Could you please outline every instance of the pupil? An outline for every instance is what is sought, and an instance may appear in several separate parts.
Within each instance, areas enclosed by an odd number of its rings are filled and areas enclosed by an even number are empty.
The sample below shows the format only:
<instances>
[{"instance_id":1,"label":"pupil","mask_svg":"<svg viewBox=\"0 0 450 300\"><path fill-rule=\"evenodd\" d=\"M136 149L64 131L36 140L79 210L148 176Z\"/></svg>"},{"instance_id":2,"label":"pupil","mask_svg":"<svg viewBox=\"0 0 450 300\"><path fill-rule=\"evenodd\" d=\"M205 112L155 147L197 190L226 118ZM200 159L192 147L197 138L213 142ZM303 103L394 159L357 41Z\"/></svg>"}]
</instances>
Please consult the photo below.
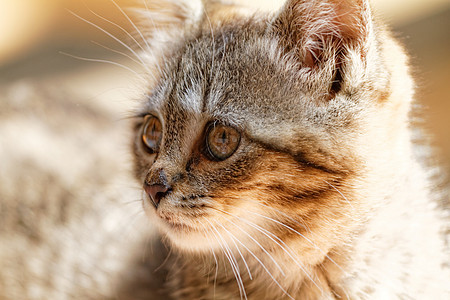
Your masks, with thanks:
<instances>
[{"instance_id":1,"label":"pupil","mask_svg":"<svg viewBox=\"0 0 450 300\"><path fill-rule=\"evenodd\" d=\"M158 127L159 127L156 121L152 121L151 127L150 128L149 137L152 141L156 143L159 138L160 134L160 131Z\"/></svg>"},{"instance_id":2,"label":"pupil","mask_svg":"<svg viewBox=\"0 0 450 300\"><path fill-rule=\"evenodd\" d=\"M151 129L151 135L154 139L156 136L156 125L154 122L153 125Z\"/></svg>"},{"instance_id":3,"label":"pupil","mask_svg":"<svg viewBox=\"0 0 450 300\"><path fill-rule=\"evenodd\" d=\"M209 128L208 136L206 141L209 153L212 157L218 160L224 160L232 155L235 151L239 143L240 137L238 132L233 128L228 126L222 125L217 125Z\"/></svg>"},{"instance_id":4,"label":"pupil","mask_svg":"<svg viewBox=\"0 0 450 300\"><path fill-rule=\"evenodd\" d=\"M223 144L227 143L227 135L225 130L224 129L219 137L219 143Z\"/></svg>"}]
</instances>

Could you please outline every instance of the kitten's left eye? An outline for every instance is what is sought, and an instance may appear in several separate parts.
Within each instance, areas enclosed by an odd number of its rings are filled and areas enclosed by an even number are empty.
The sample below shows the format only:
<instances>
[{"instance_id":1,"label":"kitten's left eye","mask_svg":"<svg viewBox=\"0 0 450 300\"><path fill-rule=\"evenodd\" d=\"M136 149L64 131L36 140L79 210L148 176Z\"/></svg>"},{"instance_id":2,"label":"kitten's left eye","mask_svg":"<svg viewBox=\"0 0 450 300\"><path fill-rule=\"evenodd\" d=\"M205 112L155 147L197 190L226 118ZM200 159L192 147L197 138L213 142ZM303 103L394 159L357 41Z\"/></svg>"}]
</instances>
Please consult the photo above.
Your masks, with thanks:
<instances>
[{"instance_id":1,"label":"kitten's left eye","mask_svg":"<svg viewBox=\"0 0 450 300\"><path fill-rule=\"evenodd\" d=\"M151 115L146 115L144 122L144 126L142 134L142 140L147 149L153 153L158 152L161 140L162 134L162 126L160 121L155 116Z\"/></svg>"},{"instance_id":2,"label":"kitten's left eye","mask_svg":"<svg viewBox=\"0 0 450 300\"><path fill-rule=\"evenodd\" d=\"M209 127L207 133L206 140L207 148L209 153L214 159L219 160L224 160L231 156L236 150L240 142L240 134L235 128L228 126L215 124Z\"/></svg>"}]
</instances>

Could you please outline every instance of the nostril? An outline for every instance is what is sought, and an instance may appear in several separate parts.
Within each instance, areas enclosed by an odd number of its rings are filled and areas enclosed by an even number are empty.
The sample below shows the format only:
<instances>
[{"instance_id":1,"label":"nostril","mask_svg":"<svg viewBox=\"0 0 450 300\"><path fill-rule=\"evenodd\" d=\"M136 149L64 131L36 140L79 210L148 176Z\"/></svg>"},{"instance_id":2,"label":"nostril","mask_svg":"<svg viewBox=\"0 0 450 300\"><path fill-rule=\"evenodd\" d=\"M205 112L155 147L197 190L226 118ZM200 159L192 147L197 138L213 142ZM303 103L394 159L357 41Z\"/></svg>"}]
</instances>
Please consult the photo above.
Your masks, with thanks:
<instances>
[{"instance_id":1,"label":"nostril","mask_svg":"<svg viewBox=\"0 0 450 300\"><path fill-rule=\"evenodd\" d=\"M155 207L156 208L157 208L161 200L167 193L170 189L171 188L165 185L158 184L148 185L145 181L144 185L144 189L145 191L149 196L151 200Z\"/></svg>"},{"instance_id":2,"label":"nostril","mask_svg":"<svg viewBox=\"0 0 450 300\"><path fill-rule=\"evenodd\" d=\"M158 205L160 201L164 196L167 193L165 192L157 192L154 197L154 202Z\"/></svg>"}]
</instances>

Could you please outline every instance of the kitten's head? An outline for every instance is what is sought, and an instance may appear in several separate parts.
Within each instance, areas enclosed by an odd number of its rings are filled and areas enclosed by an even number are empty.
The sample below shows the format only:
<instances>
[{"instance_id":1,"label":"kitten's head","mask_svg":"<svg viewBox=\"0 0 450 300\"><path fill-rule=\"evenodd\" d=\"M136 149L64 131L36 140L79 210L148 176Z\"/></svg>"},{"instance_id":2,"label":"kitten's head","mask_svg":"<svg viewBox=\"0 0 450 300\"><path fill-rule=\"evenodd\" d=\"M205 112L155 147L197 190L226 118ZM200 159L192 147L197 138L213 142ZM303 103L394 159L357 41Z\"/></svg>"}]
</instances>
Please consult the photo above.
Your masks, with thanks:
<instances>
[{"instance_id":1,"label":"kitten's head","mask_svg":"<svg viewBox=\"0 0 450 300\"><path fill-rule=\"evenodd\" d=\"M365 192L361 190L372 166L377 164L383 145L391 143L395 148L397 132L403 129L408 105L391 99L393 94L390 77L394 73L382 54L397 46L383 46L380 29L376 29L366 1L351 1L291 0L273 16L245 15L237 8L215 4L183 6L170 2L173 19L178 20L172 28L182 32L169 46L166 42L160 58L160 76L148 95L135 128L134 150L137 176L144 189L144 208L149 217L156 221L172 243L183 249L199 251L218 249L225 243L244 246L251 250L260 249L260 242L282 240L284 244L295 243L309 262L319 259L360 223L370 208L364 203ZM399 126L388 132L390 116L396 113Z\"/></svg>"}]
</instances>

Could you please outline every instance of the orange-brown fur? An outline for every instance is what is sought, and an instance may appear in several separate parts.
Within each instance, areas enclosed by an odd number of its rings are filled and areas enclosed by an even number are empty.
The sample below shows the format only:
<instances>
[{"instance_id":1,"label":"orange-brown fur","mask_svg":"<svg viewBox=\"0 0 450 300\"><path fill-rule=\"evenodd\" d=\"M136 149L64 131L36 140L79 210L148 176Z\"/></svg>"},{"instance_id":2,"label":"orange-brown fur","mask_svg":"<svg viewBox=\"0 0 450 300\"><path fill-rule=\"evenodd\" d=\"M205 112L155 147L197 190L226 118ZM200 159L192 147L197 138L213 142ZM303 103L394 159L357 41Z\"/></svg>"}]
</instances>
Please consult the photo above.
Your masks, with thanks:
<instances>
[{"instance_id":1,"label":"orange-brown fur","mask_svg":"<svg viewBox=\"0 0 450 300\"><path fill-rule=\"evenodd\" d=\"M0 142L0 206L0 299L407 299L449 299L448 249L442 231L448 225L430 179L429 168L423 166L416 152L409 114L414 91L405 51L392 37L387 28L373 16L366 0L289 0L282 9L266 14L218 1L147 1L147 9L139 13L139 26L142 58L150 78L132 127L134 178L124 173L124 165L130 158L122 152L124 125L88 102L53 93L53 97L20 86L0 104ZM239 135L239 142L225 148L233 150L221 159L211 152L211 143L220 145L223 136L211 141L208 133L217 123ZM146 123L150 118L159 120L162 130L158 147L149 147ZM11 124L20 125L20 139ZM134 180L138 186L133 190L126 189ZM155 227L159 232L148 236Z\"/></svg>"},{"instance_id":2,"label":"orange-brown fur","mask_svg":"<svg viewBox=\"0 0 450 300\"><path fill-rule=\"evenodd\" d=\"M160 176L166 176L173 189L162 200L157 209L144 205L150 218L156 219L171 248L178 253L168 285L173 297L183 299L228 299L232 298L269 299L293 298L298 299L378 299L386 296L393 298L444 295L445 289L438 279L445 277L443 247L439 233L442 223L438 213L430 205L426 178L412 155L408 117L413 90L404 51L372 16L367 1L290 1L273 16L248 15L245 11L206 2L202 19L190 24L165 57L170 58L163 66L166 71L157 84L165 83L166 92L150 93L142 114L154 114L163 120L163 137L160 152L149 157L139 154L136 162L139 180L152 184ZM203 146L207 124L217 120L233 126L242 133L241 144L231 157L223 161L214 161L205 156ZM423 210L416 226L428 226L432 248L418 250L419 240L404 225L414 223L408 203ZM436 258L426 266L416 265L410 268L397 257L409 257L419 260L425 253ZM405 244L395 246L390 240L395 236ZM134 147L140 147L139 130ZM435 286L429 286L429 277L434 277Z\"/></svg>"}]
</instances>

